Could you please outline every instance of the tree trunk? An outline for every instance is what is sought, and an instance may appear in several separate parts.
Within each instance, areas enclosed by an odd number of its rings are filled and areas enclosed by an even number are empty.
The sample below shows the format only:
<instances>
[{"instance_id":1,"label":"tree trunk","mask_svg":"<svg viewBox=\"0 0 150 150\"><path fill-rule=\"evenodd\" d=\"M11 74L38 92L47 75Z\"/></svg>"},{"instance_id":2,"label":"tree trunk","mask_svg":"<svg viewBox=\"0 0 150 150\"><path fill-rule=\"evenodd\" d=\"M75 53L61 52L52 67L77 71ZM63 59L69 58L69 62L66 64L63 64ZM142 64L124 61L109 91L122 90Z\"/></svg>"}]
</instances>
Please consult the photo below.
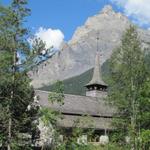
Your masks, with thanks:
<instances>
[{"instance_id":1,"label":"tree trunk","mask_svg":"<svg viewBox=\"0 0 150 150\"><path fill-rule=\"evenodd\" d=\"M8 132L8 139L9 137L8 142L8 148L6 149L11 150L11 145L10 147L11 143L11 133L12 121L11 116L9 119Z\"/></svg>"},{"instance_id":2,"label":"tree trunk","mask_svg":"<svg viewBox=\"0 0 150 150\"><path fill-rule=\"evenodd\" d=\"M9 106L9 112L10 116L9 116L8 131L8 142L7 149L10 150L11 150L11 146L12 134L12 117L11 113L12 115L11 108L11 104L13 100L14 96L14 88L13 88L15 84L15 79L16 65L16 50L13 50L13 59L12 74L12 85L13 83L11 94Z\"/></svg>"}]
</instances>

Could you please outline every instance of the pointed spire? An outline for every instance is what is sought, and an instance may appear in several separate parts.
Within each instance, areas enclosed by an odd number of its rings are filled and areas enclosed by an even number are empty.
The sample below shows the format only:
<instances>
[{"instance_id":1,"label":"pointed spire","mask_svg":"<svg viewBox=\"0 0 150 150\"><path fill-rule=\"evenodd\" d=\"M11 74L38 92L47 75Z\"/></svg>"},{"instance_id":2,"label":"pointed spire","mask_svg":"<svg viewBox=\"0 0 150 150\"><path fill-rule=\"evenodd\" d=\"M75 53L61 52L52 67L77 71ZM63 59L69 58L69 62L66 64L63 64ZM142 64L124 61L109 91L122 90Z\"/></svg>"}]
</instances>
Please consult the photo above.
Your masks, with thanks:
<instances>
[{"instance_id":1,"label":"pointed spire","mask_svg":"<svg viewBox=\"0 0 150 150\"><path fill-rule=\"evenodd\" d=\"M97 35L97 39L96 37L97 41L97 50L95 60L95 64L93 72L93 75L91 81L85 86L90 90L96 90L94 89L98 90L102 90L107 89L107 86L102 79L100 65L100 52L98 52L99 48L98 46L99 36L99 32Z\"/></svg>"},{"instance_id":2,"label":"pointed spire","mask_svg":"<svg viewBox=\"0 0 150 150\"><path fill-rule=\"evenodd\" d=\"M98 51L95 58L95 64L93 72L93 76L92 79L87 85L97 84L102 85L106 85L102 79L101 75L100 62L100 55Z\"/></svg>"}]
</instances>

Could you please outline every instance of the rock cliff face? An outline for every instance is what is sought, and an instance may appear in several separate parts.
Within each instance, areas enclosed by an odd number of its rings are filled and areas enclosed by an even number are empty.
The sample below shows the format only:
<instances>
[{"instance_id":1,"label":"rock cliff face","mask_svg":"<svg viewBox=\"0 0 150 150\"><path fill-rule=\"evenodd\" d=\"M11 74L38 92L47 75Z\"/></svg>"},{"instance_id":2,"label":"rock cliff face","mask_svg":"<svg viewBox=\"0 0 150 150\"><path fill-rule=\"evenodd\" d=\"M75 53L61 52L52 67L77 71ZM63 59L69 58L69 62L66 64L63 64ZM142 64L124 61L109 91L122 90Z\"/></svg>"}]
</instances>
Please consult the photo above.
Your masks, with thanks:
<instances>
[{"instance_id":1,"label":"rock cliff face","mask_svg":"<svg viewBox=\"0 0 150 150\"><path fill-rule=\"evenodd\" d=\"M105 61L111 56L112 52L112 50L118 46L120 42L122 35L126 28L128 28L131 23L130 22L127 17L126 17L120 13L116 13L112 8L111 6L105 6L101 12L96 15L92 17L89 17L83 26L77 28L71 40L67 43L63 43L61 47L62 47L60 51L53 56L53 57L42 63L38 66L38 71L37 73L31 72L30 73L33 80L32 83L36 89L37 88L42 87L42 86L47 85L56 81L57 80L63 80L80 74L93 67L94 63L94 58L96 53L97 47L97 41L96 39L99 35L99 41L98 43L99 47L99 51L101 51L101 64ZM150 39L150 31L146 30L138 29L139 35L140 36L144 46L146 46L146 43L149 43Z\"/></svg>"}]
</instances>

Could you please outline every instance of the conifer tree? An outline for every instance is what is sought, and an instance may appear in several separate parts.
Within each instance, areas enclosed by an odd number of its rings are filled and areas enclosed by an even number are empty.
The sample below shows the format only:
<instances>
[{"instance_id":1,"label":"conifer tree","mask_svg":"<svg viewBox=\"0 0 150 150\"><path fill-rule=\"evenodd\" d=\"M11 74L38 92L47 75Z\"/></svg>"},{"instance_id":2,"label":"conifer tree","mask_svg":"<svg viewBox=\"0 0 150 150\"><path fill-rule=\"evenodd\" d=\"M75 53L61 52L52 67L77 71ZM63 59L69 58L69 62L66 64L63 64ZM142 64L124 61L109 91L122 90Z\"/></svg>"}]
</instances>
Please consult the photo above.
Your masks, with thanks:
<instances>
[{"instance_id":1,"label":"conifer tree","mask_svg":"<svg viewBox=\"0 0 150 150\"><path fill-rule=\"evenodd\" d=\"M28 42L28 30L24 26L25 18L30 14L30 10L26 8L27 0L12 0L12 4L8 7L0 6L0 144L2 148L7 147L8 150L15 149L19 147L24 147L25 150L33 144L36 134L36 124L33 123L36 119L38 110L38 106L34 105L34 92L33 88L30 84L31 81L27 73L27 65L29 66L34 63L34 59L39 53L39 49L32 51ZM26 60L22 63L20 58L18 56L19 52L22 55L26 56ZM27 138L30 134L29 140ZM22 71L20 65L23 69Z\"/></svg>"},{"instance_id":2,"label":"conifer tree","mask_svg":"<svg viewBox=\"0 0 150 150\"><path fill-rule=\"evenodd\" d=\"M142 129L148 129L149 120L150 114L148 108L150 105L150 87L147 85L150 85L149 75L147 67L146 68L145 57L146 53L142 48L135 26L130 26L125 33L122 38L121 44L118 48L113 54L110 60L110 70L109 85L110 87L108 95L108 99L116 106L117 110L117 115L114 124L121 136L118 138L129 136L130 138L131 147L134 149L138 149L140 141L139 139Z\"/></svg>"}]
</instances>

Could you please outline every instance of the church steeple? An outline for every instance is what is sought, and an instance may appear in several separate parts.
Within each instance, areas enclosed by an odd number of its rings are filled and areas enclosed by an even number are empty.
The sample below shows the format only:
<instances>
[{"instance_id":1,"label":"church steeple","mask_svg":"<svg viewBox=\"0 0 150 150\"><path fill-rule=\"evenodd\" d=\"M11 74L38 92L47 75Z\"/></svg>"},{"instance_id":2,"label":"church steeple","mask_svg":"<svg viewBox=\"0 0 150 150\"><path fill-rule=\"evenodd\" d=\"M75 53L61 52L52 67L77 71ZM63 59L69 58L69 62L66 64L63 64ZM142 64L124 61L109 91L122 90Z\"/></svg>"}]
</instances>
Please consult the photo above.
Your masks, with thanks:
<instances>
[{"instance_id":1,"label":"church steeple","mask_svg":"<svg viewBox=\"0 0 150 150\"><path fill-rule=\"evenodd\" d=\"M98 88L95 89L99 89L99 87L104 88L106 85L102 79L100 65L100 55L98 51L95 58L95 65L93 71L93 75L91 80L86 86L87 88L93 85L96 85L94 86Z\"/></svg>"},{"instance_id":2,"label":"church steeple","mask_svg":"<svg viewBox=\"0 0 150 150\"><path fill-rule=\"evenodd\" d=\"M95 65L93 71L93 75L91 80L86 86L87 90L86 95L89 96L98 97L96 96L98 92L105 92L107 90L107 86L102 79L100 65L100 52L98 50L98 42L99 38L97 38L97 52L95 58Z\"/></svg>"}]
</instances>

